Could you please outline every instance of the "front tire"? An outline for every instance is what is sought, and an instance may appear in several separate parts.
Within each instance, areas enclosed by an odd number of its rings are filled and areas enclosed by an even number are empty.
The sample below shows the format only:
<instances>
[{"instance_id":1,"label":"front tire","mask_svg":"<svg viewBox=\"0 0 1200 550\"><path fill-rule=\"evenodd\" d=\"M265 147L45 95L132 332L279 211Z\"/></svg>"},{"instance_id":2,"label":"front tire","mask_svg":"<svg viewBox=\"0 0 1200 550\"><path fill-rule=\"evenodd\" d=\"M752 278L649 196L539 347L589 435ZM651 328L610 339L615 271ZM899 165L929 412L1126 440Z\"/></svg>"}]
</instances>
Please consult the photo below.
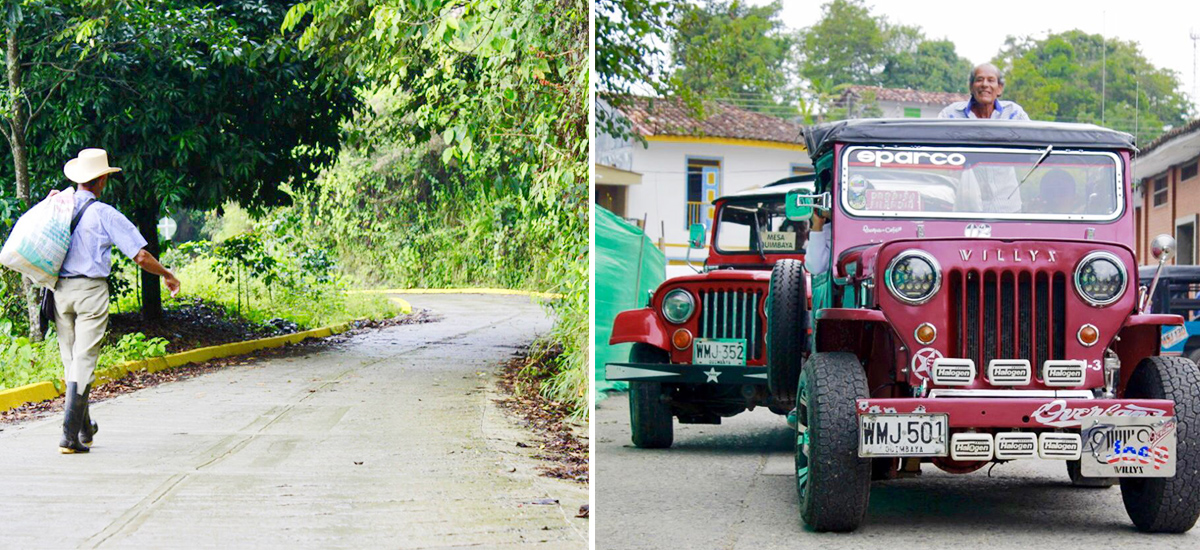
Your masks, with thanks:
<instances>
[{"instance_id":1,"label":"front tire","mask_svg":"<svg viewBox=\"0 0 1200 550\"><path fill-rule=\"evenodd\" d=\"M769 307L767 311L767 346L768 390L781 401L787 402L792 399L791 392L797 388L803 364L803 355L808 345L808 295L801 261L784 259L777 262L773 267L769 285Z\"/></svg>"},{"instance_id":2,"label":"front tire","mask_svg":"<svg viewBox=\"0 0 1200 550\"><path fill-rule=\"evenodd\" d=\"M1176 476L1169 478L1120 478L1123 501L1128 515L1139 530L1151 532L1183 533L1192 528L1200 516L1200 394L1196 393L1200 385L1200 370L1191 360L1179 357L1148 357L1141 361L1129 381L1125 394L1130 399L1169 399L1175 402L1177 444L1176 449Z\"/></svg>"},{"instance_id":3,"label":"front tire","mask_svg":"<svg viewBox=\"0 0 1200 550\"><path fill-rule=\"evenodd\" d=\"M639 448L669 448L673 442L673 419L670 407L665 400L663 384L656 382L644 382L630 381L630 414L632 443ZM667 352L651 345L638 343L633 346L630 356L630 363L669 363L669 356Z\"/></svg>"},{"instance_id":4,"label":"front tire","mask_svg":"<svg viewBox=\"0 0 1200 550\"><path fill-rule=\"evenodd\" d=\"M858 429L857 400L868 397L867 379L863 368L855 354L839 353L813 353L805 366L797 395L798 424L795 454L796 458L797 486L801 517L806 524L816 531L854 531L865 517L869 500L871 473L871 459L858 457Z\"/></svg>"}]
</instances>

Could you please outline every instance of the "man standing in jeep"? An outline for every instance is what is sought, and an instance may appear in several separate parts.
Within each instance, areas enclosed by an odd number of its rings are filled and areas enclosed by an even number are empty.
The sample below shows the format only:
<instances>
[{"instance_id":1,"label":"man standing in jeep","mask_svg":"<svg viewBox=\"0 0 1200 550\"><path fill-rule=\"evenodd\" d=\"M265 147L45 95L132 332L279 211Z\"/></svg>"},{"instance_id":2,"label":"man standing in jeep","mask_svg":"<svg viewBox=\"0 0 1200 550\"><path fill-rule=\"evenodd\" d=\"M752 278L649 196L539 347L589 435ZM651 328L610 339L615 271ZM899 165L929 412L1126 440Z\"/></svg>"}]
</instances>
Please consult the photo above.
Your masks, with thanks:
<instances>
[{"instance_id":1,"label":"man standing in jeep","mask_svg":"<svg viewBox=\"0 0 1200 550\"><path fill-rule=\"evenodd\" d=\"M972 97L968 101L952 103L939 114L939 118L969 118L1011 120L1030 120L1021 106L1014 102L999 99L1004 89L1005 81L1003 73L996 67L988 62L973 68L969 76L968 86Z\"/></svg>"}]
</instances>

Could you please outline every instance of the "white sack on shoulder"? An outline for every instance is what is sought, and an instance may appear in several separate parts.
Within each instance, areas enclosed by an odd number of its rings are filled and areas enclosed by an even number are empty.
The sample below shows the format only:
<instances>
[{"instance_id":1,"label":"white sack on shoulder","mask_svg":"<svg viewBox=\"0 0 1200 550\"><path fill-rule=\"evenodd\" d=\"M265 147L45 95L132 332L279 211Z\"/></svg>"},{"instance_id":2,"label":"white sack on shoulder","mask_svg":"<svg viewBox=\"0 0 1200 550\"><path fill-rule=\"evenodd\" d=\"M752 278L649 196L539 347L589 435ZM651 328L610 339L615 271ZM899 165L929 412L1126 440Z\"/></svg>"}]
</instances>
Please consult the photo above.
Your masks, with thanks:
<instances>
[{"instance_id":1,"label":"white sack on shoulder","mask_svg":"<svg viewBox=\"0 0 1200 550\"><path fill-rule=\"evenodd\" d=\"M61 192L40 202L19 218L0 252L0 264L26 275L37 285L53 289L55 285L70 242L70 224L74 211L74 189L68 188Z\"/></svg>"}]
</instances>

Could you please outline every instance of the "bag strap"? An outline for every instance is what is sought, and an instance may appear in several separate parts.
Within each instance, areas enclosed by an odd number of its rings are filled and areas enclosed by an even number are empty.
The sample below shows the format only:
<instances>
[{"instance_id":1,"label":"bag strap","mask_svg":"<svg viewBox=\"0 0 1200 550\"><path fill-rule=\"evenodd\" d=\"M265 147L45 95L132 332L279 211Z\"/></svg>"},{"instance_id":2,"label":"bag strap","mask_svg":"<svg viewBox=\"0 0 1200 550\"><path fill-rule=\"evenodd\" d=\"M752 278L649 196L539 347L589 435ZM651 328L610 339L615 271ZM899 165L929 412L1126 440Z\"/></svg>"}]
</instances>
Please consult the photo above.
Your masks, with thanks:
<instances>
[{"instance_id":1,"label":"bag strap","mask_svg":"<svg viewBox=\"0 0 1200 550\"><path fill-rule=\"evenodd\" d=\"M71 222L70 226L70 230L72 234L73 234L83 215L89 207L93 204L97 202L97 200L93 198L94 199L88 199L85 203L80 209L74 216Z\"/></svg>"}]
</instances>

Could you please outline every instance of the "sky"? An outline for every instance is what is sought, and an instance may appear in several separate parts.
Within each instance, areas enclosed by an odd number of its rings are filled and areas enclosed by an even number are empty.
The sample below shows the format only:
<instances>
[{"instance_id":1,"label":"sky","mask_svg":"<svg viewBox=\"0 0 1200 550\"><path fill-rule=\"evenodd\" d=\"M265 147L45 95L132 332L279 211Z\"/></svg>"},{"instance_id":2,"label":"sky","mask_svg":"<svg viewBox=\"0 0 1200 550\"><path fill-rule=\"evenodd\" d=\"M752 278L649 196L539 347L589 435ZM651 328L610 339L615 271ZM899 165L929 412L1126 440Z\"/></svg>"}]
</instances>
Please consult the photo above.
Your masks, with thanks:
<instances>
[{"instance_id":1,"label":"sky","mask_svg":"<svg viewBox=\"0 0 1200 550\"><path fill-rule=\"evenodd\" d=\"M1189 37L1190 31L1200 36L1200 0L1183 1L1143 0L1120 2L1113 0L1070 1L1050 0L1008 0L1001 2L955 2L924 0L866 0L873 14L886 16L891 22L921 27L929 39L946 38L955 43L957 52L974 63L987 62L998 52L1007 35L1043 37L1050 33L1076 29L1138 43L1144 56L1156 66L1178 72L1183 89L1193 100L1200 115L1200 99L1193 90L1193 42ZM820 17L823 0L783 0L782 20L791 30L812 26ZM769 4L769 0L748 0L753 5Z\"/></svg>"}]
</instances>

